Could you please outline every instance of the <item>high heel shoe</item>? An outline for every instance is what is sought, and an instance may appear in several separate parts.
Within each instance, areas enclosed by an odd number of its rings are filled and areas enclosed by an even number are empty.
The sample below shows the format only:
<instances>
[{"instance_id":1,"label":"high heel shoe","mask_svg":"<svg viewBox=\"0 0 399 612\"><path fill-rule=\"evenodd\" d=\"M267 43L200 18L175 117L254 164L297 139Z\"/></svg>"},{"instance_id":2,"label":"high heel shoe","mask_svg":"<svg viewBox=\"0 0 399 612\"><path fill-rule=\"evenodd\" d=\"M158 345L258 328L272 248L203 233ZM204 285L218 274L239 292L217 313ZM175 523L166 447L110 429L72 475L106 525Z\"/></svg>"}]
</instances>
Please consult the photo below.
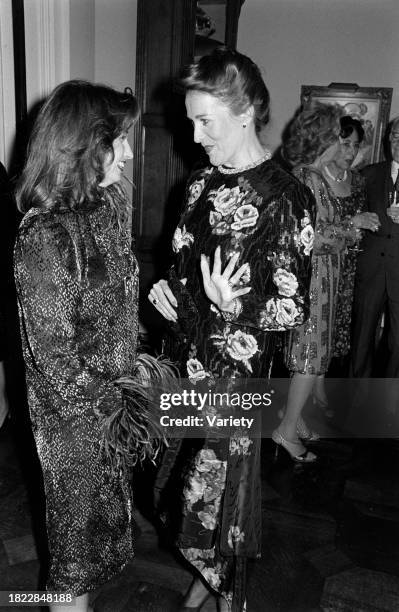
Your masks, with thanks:
<instances>
[{"instance_id":1,"label":"high heel shoe","mask_svg":"<svg viewBox=\"0 0 399 612\"><path fill-rule=\"evenodd\" d=\"M329 408L329 404L327 399L325 400L320 399L320 398L313 394L312 396L313 404L318 409L324 412L325 416L328 418L332 418L336 415L335 414L334 410L331 408Z\"/></svg>"},{"instance_id":2,"label":"high heel shoe","mask_svg":"<svg viewBox=\"0 0 399 612\"><path fill-rule=\"evenodd\" d=\"M278 448L281 447L288 453L293 461L300 463L312 463L316 461L317 457L315 454L306 449L302 452L300 452L304 446L299 442L295 442L289 441L283 438L278 430L274 430L271 437L276 444L276 457L278 452Z\"/></svg>"},{"instance_id":3,"label":"high heel shoe","mask_svg":"<svg viewBox=\"0 0 399 612\"><path fill-rule=\"evenodd\" d=\"M299 417L297 423L297 433L299 438L308 442L315 442L320 440L320 435L316 432L308 427L302 417Z\"/></svg>"}]
</instances>

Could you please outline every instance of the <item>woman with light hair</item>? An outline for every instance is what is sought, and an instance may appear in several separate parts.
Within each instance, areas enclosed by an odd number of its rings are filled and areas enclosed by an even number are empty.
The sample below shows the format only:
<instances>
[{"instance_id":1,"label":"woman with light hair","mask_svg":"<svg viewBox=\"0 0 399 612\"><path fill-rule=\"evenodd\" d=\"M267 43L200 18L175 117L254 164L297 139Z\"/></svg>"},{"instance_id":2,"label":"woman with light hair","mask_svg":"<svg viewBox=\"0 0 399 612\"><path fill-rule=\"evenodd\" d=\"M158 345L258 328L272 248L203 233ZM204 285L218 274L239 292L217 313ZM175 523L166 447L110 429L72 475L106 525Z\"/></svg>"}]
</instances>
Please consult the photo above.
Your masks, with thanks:
<instances>
[{"instance_id":1,"label":"woman with light hair","mask_svg":"<svg viewBox=\"0 0 399 612\"><path fill-rule=\"evenodd\" d=\"M364 134L359 121L347 116L342 116L342 108L330 105L318 105L314 108L302 110L292 122L287 140L284 144L284 156L294 167L294 175L313 192L317 205L317 210L310 293L310 317L305 324L289 332L286 354L286 362L292 376L285 413L279 426L273 433L274 441L287 450L294 461L305 463L316 461L316 454L306 450L305 442L318 441L319 435L308 428L301 416L302 411L309 397L313 394L315 404L326 412L330 410L324 387L324 376L329 367L333 354L342 355L349 352L350 330L356 253L347 251L356 245L364 229L376 231L379 224L377 214L362 212L365 202L365 182L360 175L350 169Z\"/></svg>"},{"instance_id":2,"label":"woman with light hair","mask_svg":"<svg viewBox=\"0 0 399 612\"><path fill-rule=\"evenodd\" d=\"M314 202L309 190L271 160L258 135L269 119L269 94L258 68L247 56L225 49L219 49L187 67L183 77L187 115L193 126L194 140L203 147L209 158L209 164L192 174L188 182L184 210L173 239L175 261L167 279L160 280L151 290L149 300L170 323L171 338L166 353L180 364L181 375L207 390L229 380L232 390L239 379L268 378L277 335L304 322L307 318L311 246L313 237L312 218ZM244 434L225 438L204 430L201 446L191 445L183 491L183 514L176 543L196 576L181 609L198 611L210 593L218 594L220 610L242 611L245 606L246 560L260 555L261 533L260 466L260 440ZM169 448L165 457L173 463ZM173 444L177 454L180 444Z\"/></svg>"}]
</instances>

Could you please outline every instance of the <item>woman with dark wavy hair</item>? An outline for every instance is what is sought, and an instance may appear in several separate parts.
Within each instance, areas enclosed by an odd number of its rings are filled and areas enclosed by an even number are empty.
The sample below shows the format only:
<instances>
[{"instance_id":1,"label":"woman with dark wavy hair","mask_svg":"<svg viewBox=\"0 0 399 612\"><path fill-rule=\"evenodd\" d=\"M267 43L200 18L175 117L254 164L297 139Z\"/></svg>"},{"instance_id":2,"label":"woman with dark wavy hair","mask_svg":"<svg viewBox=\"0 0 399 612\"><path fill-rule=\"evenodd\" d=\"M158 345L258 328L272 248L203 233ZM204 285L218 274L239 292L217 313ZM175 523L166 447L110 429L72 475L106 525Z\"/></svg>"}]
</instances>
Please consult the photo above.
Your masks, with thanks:
<instances>
[{"instance_id":1,"label":"woman with dark wavy hair","mask_svg":"<svg viewBox=\"0 0 399 612\"><path fill-rule=\"evenodd\" d=\"M305 324L290 332L287 353L287 365L292 375L286 408L281 424L273 433L273 440L286 450L295 461L313 462L317 456L306 449L303 442L317 440L319 436L307 427L301 416L302 409L312 392L315 403L327 411L328 406L324 388L324 377L334 353L341 354L348 350L351 308L353 296L355 252L348 253L348 249L356 244L363 230L377 231L379 223L377 215L362 211L365 201L365 186L363 178L349 169L357 154L364 133L360 122L348 116L342 116L342 108L330 105L318 105L313 108L301 111L291 124L287 140L284 144L284 156L294 167L294 174L313 191L317 204L316 227L312 261L312 273L310 291L310 317ZM339 301L339 291L344 299Z\"/></svg>"},{"instance_id":2,"label":"woman with dark wavy hair","mask_svg":"<svg viewBox=\"0 0 399 612\"><path fill-rule=\"evenodd\" d=\"M128 478L112 469L107 457L100 452L104 419L122 404L121 390L114 383L121 375L131 371L136 352L138 267L133 254L128 224L129 204L126 192L120 184L126 161L133 157L126 134L138 117L138 104L130 89L120 93L111 88L82 81L69 81L58 86L44 104L34 126L26 163L17 194L19 209L26 213L19 229L15 250L15 272L31 421L44 477L50 562L47 590L74 595L76 602L71 610L89 610L88 594L121 570L133 556L131 525L131 493ZM61 601L50 606L52 610L65 610Z\"/></svg>"}]
</instances>

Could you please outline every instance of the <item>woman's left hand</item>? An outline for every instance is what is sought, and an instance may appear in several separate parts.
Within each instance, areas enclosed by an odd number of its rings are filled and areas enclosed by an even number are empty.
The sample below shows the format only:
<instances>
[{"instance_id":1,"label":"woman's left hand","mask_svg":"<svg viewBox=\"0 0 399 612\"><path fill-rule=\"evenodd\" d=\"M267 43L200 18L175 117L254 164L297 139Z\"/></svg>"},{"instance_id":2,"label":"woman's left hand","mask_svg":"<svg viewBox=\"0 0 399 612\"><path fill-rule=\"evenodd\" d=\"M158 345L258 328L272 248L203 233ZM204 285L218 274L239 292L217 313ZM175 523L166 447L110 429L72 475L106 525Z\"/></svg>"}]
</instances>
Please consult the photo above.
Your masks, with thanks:
<instances>
[{"instance_id":1,"label":"woman's left hand","mask_svg":"<svg viewBox=\"0 0 399 612\"><path fill-rule=\"evenodd\" d=\"M238 261L240 254L236 253L231 257L229 262L222 273L221 268L221 250L218 246L215 251L212 273L210 270L209 259L202 253L200 265L203 277L204 288L207 296L220 310L229 310L232 308L234 299L250 292L252 287L236 289L234 287L239 281L241 277L248 268L246 263L239 267L237 271L233 273L235 267Z\"/></svg>"}]
</instances>

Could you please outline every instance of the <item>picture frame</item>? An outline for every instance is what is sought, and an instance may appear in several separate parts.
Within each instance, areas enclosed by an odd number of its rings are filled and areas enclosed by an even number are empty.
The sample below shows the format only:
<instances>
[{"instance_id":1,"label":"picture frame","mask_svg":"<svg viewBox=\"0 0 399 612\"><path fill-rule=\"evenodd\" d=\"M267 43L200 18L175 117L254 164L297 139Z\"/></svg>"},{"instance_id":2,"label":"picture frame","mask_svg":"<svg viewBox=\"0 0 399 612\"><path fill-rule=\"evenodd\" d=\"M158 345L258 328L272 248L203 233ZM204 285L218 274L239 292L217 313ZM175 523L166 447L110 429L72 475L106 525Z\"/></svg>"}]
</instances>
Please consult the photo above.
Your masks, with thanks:
<instances>
[{"instance_id":1,"label":"picture frame","mask_svg":"<svg viewBox=\"0 0 399 612\"><path fill-rule=\"evenodd\" d=\"M238 25L238 21L242 5L245 0L195 0L196 9L195 20L195 36L193 57L196 61L203 55L210 53L217 47L224 46L234 49L236 48Z\"/></svg>"},{"instance_id":2,"label":"picture frame","mask_svg":"<svg viewBox=\"0 0 399 612\"><path fill-rule=\"evenodd\" d=\"M316 103L339 105L343 108L345 113L359 120L362 124L365 134L357 155L352 165L353 168L359 169L367 165L384 159L384 152L383 141L389 119L393 88L360 87L356 84L348 83L332 83L328 86L301 85L301 104L303 108L310 107Z\"/></svg>"}]
</instances>

